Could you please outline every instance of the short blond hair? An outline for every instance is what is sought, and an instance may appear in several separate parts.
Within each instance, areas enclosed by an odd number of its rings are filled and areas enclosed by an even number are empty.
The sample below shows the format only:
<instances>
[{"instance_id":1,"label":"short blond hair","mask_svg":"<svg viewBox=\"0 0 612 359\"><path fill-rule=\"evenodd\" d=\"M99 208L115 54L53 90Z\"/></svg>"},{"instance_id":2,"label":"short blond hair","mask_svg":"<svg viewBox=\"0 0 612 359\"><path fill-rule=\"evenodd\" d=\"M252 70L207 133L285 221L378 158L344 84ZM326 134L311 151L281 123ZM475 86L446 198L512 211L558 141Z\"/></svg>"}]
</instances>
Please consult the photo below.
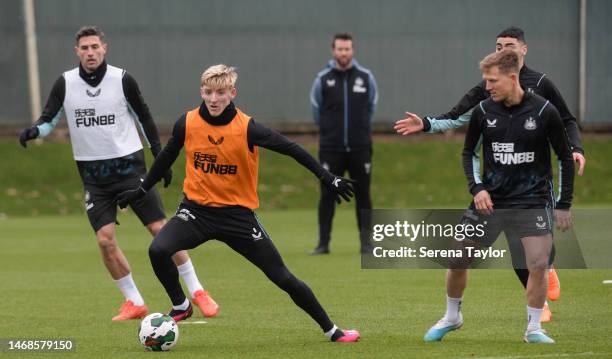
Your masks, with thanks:
<instances>
[{"instance_id":1,"label":"short blond hair","mask_svg":"<svg viewBox=\"0 0 612 359\"><path fill-rule=\"evenodd\" d=\"M505 74L514 73L519 73L519 57L517 53L512 50L507 49L497 52L492 53L488 55L480 61L479 66L481 71L485 71L490 69L493 67L498 67L500 72Z\"/></svg>"},{"instance_id":2,"label":"short blond hair","mask_svg":"<svg viewBox=\"0 0 612 359\"><path fill-rule=\"evenodd\" d=\"M238 76L234 67L230 67L226 65L222 64L217 65L211 66L204 71L201 76L201 86L205 86L209 87L214 90L229 88L234 88Z\"/></svg>"}]
</instances>

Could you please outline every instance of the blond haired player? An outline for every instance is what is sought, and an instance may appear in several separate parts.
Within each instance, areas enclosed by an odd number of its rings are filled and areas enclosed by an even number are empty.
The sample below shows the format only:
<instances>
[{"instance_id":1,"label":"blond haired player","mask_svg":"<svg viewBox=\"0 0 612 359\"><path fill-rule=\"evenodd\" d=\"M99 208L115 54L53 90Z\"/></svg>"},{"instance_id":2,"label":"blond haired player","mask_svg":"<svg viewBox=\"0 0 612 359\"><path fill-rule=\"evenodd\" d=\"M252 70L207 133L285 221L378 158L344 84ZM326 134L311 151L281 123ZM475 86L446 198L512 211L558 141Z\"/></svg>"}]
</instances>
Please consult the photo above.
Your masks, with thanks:
<instances>
[{"instance_id":1,"label":"blond haired player","mask_svg":"<svg viewBox=\"0 0 612 359\"><path fill-rule=\"evenodd\" d=\"M278 133L257 123L232 103L237 94L236 86L237 74L233 68L225 65L216 65L209 68L202 74L200 92L203 102L200 106L184 114L175 124L171 138L156 160L140 188L120 194L117 199L119 206L125 206L128 202L143 197L170 167L183 147L186 155L186 175L183 187L184 197L175 215L155 238L149 249L149 254L155 273L167 292L173 306L169 314L177 321L185 319L191 314L191 305L181 287L176 269L172 264L171 256L179 251L196 247L211 239L222 241L259 268L269 279L288 294L294 302L315 320L329 339L335 342L356 342L361 335L355 330L341 330L331 321L309 287L289 271L266 231L259 221L254 211L259 205L257 186L259 163L259 146L290 156L307 168L335 194L339 202L341 197L348 201L353 195L353 187L349 180L333 175L326 170L305 150Z\"/></svg>"}]
</instances>

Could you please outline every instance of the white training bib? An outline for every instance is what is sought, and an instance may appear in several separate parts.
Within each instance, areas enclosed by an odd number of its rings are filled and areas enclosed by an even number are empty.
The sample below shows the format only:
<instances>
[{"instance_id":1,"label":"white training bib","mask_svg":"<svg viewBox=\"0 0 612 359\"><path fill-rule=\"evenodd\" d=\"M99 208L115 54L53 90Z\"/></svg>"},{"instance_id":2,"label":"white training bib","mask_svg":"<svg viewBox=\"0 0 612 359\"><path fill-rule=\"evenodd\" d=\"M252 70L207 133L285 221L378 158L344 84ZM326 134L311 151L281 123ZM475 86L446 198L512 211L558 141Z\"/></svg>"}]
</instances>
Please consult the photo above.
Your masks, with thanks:
<instances>
[{"instance_id":1,"label":"white training bib","mask_svg":"<svg viewBox=\"0 0 612 359\"><path fill-rule=\"evenodd\" d=\"M66 88L65 97L63 105L68 123L74 158L78 161L88 161L108 159L122 157L135 152L143 148L135 123L138 118L129 110L129 105L123 91L122 78L124 73L122 69L113 66L107 65L107 71L102 81L97 87L93 87L86 83L79 75L79 67L64 73Z\"/></svg>"}]
</instances>

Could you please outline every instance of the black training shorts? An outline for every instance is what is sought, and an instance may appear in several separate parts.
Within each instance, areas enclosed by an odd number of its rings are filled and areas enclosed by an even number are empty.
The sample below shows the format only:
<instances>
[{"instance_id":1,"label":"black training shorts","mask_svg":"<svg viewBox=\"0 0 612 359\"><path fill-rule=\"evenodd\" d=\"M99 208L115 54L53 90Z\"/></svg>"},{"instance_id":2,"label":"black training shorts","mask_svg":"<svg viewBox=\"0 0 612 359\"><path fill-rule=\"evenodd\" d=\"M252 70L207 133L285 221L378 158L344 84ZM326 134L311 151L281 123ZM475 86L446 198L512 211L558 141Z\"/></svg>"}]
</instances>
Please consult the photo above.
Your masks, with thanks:
<instances>
[{"instance_id":1,"label":"black training shorts","mask_svg":"<svg viewBox=\"0 0 612 359\"><path fill-rule=\"evenodd\" d=\"M117 195L126 190L130 190L138 188L142 182L141 177L132 177L119 182L101 185L97 185L84 183L85 199L85 206L90 223L95 232L96 232L105 225L116 222L117 214L117 206L114 200ZM143 224L144 226L165 218L165 215L160 196L156 189L152 188L144 197L136 201L128 203Z\"/></svg>"},{"instance_id":2,"label":"black training shorts","mask_svg":"<svg viewBox=\"0 0 612 359\"><path fill-rule=\"evenodd\" d=\"M214 239L224 242L237 252L246 256L256 252L272 250L273 245L268 234L252 210L241 206L215 207L202 206L185 198L174 215L156 237L154 241L163 241L165 246L172 247L172 253L181 250L194 248L209 240Z\"/></svg>"},{"instance_id":3,"label":"black training shorts","mask_svg":"<svg viewBox=\"0 0 612 359\"><path fill-rule=\"evenodd\" d=\"M501 232L505 232L507 236L517 239L552 234L553 230L553 215L552 206L548 205L520 205L508 206L504 208L494 208L492 215L487 215L479 214L475 209L473 201L462 219L462 224L483 225L485 230L485 237L476 239L483 247L491 246L495 241Z\"/></svg>"}]
</instances>

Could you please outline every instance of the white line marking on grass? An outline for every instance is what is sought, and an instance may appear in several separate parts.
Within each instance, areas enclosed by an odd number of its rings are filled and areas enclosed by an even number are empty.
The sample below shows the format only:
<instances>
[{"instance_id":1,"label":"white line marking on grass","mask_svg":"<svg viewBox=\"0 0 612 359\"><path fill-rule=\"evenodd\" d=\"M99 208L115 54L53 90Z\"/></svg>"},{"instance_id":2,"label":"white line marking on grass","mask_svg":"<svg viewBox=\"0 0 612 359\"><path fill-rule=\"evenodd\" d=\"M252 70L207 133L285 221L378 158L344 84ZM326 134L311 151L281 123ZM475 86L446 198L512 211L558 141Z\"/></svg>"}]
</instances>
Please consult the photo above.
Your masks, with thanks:
<instances>
[{"instance_id":1,"label":"white line marking on grass","mask_svg":"<svg viewBox=\"0 0 612 359\"><path fill-rule=\"evenodd\" d=\"M205 321L184 321L180 322L180 324L207 324L207 322Z\"/></svg>"},{"instance_id":2,"label":"white line marking on grass","mask_svg":"<svg viewBox=\"0 0 612 359\"><path fill-rule=\"evenodd\" d=\"M582 353L560 353L533 355L529 355L507 356L483 357L465 357L464 359L470 358L471 359L513 359L534 358L541 358L564 357L569 357L590 356L606 354L610 353L603 353L585 352Z\"/></svg>"},{"instance_id":3,"label":"white line marking on grass","mask_svg":"<svg viewBox=\"0 0 612 359\"><path fill-rule=\"evenodd\" d=\"M603 284L612 284L612 280L603 280Z\"/></svg>"}]
</instances>

